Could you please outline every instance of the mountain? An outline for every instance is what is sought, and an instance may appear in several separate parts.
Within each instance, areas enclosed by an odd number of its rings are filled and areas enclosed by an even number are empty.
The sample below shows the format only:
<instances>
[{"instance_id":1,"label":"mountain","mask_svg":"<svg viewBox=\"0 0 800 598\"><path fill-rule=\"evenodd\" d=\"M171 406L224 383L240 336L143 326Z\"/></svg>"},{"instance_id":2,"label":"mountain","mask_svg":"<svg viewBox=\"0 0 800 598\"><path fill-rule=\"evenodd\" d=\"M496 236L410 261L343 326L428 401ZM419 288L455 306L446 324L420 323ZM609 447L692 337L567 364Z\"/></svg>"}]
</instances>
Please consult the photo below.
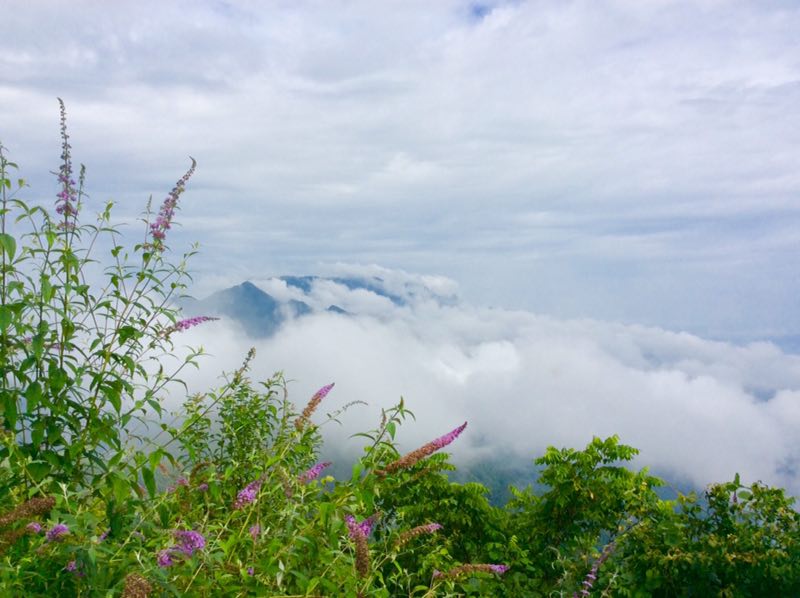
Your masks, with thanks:
<instances>
[{"instance_id":1,"label":"mountain","mask_svg":"<svg viewBox=\"0 0 800 598\"><path fill-rule=\"evenodd\" d=\"M180 305L187 317L203 315L222 317L240 324L247 335L256 338L270 337L286 322L315 313L329 313L343 316L364 315L375 315L396 309L402 309L416 302L432 300L442 304L451 304L456 300L453 294L439 294L420 280L387 280L379 276L355 275L333 277L311 276L285 276L268 279L264 284L271 292L266 291L250 281L216 292L201 300L189 299L183 300Z\"/></svg>"},{"instance_id":2,"label":"mountain","mask_svg":"<svg viewBox=\"0 0 800 598\"><path fill-rule=\"evenodd\" d=\"M219 291L204 299L184 301L182 305L185 314L190 316L203 315L223 317L238 322L250 337L263 337L272 335L287 320L312 313L311 307L304 302L293 299L285 302L280 302L248 280L238 285Z\"/></svg>"}]
</instances>

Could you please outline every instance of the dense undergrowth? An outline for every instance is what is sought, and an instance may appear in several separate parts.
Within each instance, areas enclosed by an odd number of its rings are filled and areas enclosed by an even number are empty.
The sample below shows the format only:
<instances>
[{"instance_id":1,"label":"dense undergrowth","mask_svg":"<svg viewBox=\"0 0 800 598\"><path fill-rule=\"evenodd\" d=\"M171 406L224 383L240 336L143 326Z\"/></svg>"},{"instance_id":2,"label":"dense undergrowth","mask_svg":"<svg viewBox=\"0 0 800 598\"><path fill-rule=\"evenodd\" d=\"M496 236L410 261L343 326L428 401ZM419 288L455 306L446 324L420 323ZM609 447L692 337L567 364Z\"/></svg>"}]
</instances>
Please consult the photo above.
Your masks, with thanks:
<instances>
[{"instance_id":1,"label":"dense undergrowth","mask_svg":"<svg viewBox=\"0 0 800 598\"><path fill-rule=\"evenodd\" d=\"M156 211L144 212L142 240L130 245L112 224L110 203L92 224L83 223L87 200L82 167L75 182L64 108L61 104L62 153L55 210L23 200L26 185L0 145L0 365L0 422L0 596L510 596L800 596L800 518L783 490L736 480L670 501L657 497L658 478L624 467L637 452L614 438L593 439L584 450L551 448L536 461L540 491L513 488L507 505L493 506L483 485L451 482L447 474L454 469L441 450L470 428L443 421L443 436L404 456L398 453L394 441L410 414L402 402L385 412L373 430L355 434L364 440L363 453L353 461L350 478L334 479L320 462L319 405L334 386L326 385L300 408L291 400L281 374L262 381L251 375L252 351L221 388L187 397L177 418L163 410L163 399L177 388L183 368L198 364L199 352L179 362L171 360L174 336L205 318L182 320L172 305L187 285L186 261L194 250L174 261L166 240L181 196L195 168L194 162ZM99 247L111 247L107 259L95 255Z\"/></svg>"}]
</instances>

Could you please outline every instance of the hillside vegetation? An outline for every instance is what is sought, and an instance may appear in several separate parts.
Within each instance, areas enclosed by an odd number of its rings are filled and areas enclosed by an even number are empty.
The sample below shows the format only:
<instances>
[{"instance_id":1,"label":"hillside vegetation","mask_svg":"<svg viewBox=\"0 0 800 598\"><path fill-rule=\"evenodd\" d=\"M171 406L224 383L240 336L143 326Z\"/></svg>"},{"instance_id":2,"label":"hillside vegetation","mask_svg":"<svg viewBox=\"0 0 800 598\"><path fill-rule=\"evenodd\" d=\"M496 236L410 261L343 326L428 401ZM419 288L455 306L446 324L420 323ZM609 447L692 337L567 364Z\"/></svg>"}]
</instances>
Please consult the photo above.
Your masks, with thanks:
<instances>
[{"instance_id":1,"label":"hillside vegetation","mask_svg":"<svg viewBox=\"0 0 800 598\"><path fill-rule=\"evenodd\" d=\"M186 398L178 415L164 411L164 397L177 391L184 368L203 365L199 351L175 362L172 346L182 331L210 320L202 315L184 320L173 306L188 282L187 261L193 251L176 259L167 246L170 228L195 167L195 161L157 209L143 212L141 242L130 245L111 222L111 203L90 223L85 222L84 169L75 174L62 102L59 189L53 210L26 201L27 185L0 145L0 365L0 422L0 596L402 596L800 596L800 517L782 489L732 480L670 501L658 497L659 478L625 466L638 452L615 438L593 438L584 449L551 448L531 464L531 487L511 489L506 505L492 505L483 484L452 482L447 474L455 469L443 449L471 430L466 422L441 422L442 436L403 456L394 446L412 414L403 402L384 412L373 430L352 432L363 441L363 452L341 480L325 473L319 426L332 419L347 420L345 411L321 417L320 406L336 387L329 382L308 400L294 402L280 373L264 379L251 372L252 351L221 387ZM109 256L95 255L108 246Z\"/></svg>"}]
</instances>

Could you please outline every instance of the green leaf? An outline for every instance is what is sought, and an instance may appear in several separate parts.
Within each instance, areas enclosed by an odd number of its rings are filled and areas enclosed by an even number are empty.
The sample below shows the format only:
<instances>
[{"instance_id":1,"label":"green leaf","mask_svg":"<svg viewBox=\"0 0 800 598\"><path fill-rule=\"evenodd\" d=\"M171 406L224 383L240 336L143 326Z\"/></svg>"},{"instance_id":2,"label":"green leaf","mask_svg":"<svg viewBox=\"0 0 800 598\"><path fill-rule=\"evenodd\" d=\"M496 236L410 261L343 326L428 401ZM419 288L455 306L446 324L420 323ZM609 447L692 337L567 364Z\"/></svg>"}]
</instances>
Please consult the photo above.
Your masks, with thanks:
<instances>
[{"instance_id":1,"label":"green leaf","mask_svg":"<svg viewBox=\"0 0 800 598\"><path fill-rule=\"evenodd\" d=\"M358 482L361 478L361 474L363 470L363 466L360 461L353 464L352 471L352 475L351 480L354 482Z\"/></svg>"},{"instance_id":2,"label":"green leaf","mask_svg":"<svg viewBox=\"0 0 800 598\"><path fill-rule=\"evenodd\" d=\"M38 482L42 480L46 476L50 473L52 467L50 463L43 461L33 461L27 465L27 469L33 479Z\"/></svg>"},{"instance_id":3,"label":"green leaf","mask_svg":"<svg viewBox=\"0 0 800 598\"><path fill-rule=\"evenodd\" d=\"M13 319L13 312L9 307L5 306L0 306L0 331L4 332L10 325Z\"/></svg>"},{"instance_id":4,"label":"green leaf","mask_svg":"<svg viewBox=\"0 0 800 598\"><path fill-rule=\"evenodd\" d=\"M111 383L106 386L104 390L105 396L114 408L117 414L119 414L121 410L121 393L120 388L121 384Z\"/></svg>"},{"instance_id":5,"label":"green leaf","mask_svg":"<svg viewBox=\"0 0 800 598\"><path fill-rule=\"evenodd\" d=\"M26 411L29 414L33 412L41 402L42 396L43 394L41 384L37 381L33 381L28 387L25 392L25 397L27 402Z\"/></svg>"},{"instance_id":6,"label":"green leaf","mask_svg":"<svg viewBox=\"0 0 800 598\"><path fill-rule=\"evenodd\" d=\"M2 407L7 428L13 430L15 429L18 417L18 412L16 398L12 392L7 394L4 394L1 407Z\"/></svg>"},{"instance_id":7,"label":"green leaf","mask_svg":"<svg viewBox=\"0 0 800 598\"><path fill-rule=\"evenodd\" d=\"M14 238L10 234L4 233L0 233L0 247L8 256L12 261L16 252L16 242Z\"/></svg>"},{"instance_id":8,"label":"green leaf","mask_svg":"<svg viewBox=\"0 0 800 598\"><path fill-rule=\"evenodd\" d=\"M130 495L130 486L127 480L117 475L112 474L111 481L112 488L116 501L124 504Z\"/></svg>"},{"instance_id":9,"label":"green leaf","mask_svg":"<svg viewBox=\"0 0 800 598\"><path fill-rule=\"evenodd\" d=\"M141 471L145 487L146 487L151 498L155 496L157 491L154 473L152 469L145 467L143 467Z\"/></svg>"}]
</instances>

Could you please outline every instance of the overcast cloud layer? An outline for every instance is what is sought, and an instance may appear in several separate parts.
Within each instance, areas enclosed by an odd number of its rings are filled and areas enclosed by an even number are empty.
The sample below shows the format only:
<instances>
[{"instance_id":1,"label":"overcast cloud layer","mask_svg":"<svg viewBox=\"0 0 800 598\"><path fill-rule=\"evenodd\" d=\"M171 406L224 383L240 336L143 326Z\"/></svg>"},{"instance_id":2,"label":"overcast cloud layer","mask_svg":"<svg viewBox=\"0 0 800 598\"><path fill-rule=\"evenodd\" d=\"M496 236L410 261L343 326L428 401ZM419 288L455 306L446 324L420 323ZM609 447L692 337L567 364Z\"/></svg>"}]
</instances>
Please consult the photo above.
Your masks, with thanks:
<instances>
[{"instance_id":1,"label":"overcast cloud layer","mask_svg":"<svg viewBox=\"0 0 800 598\"><path fill-rule=\"evenodd\" d=\"M199 294L252 277L310 273L330 261L369 263L455 278L472 302L551 314L647 324L721 338L752 338L800 332L797 250L800 239L800 5L794 2L651 1L409 2L205 2L12 2L3 10L0 43L0 137L44 201L51 201L59 152L56 95L67 101L75 158L89 167L89 190L96 203L115 198L120 216L137 215L151 192L158 202L187 167L190 154L200 163L185 197L175 242L201 241L205 253L195 264Z\"/></svg>"},{"instance_id":2,"label":"overcast cloud layer","mask_svg":"<svg viewBox=\"0 0 800 598\"><path fill-rule=\"evenodd\" d=\"M736 346L654 328L580 320L559 320L522 311L476 308L453 301L454 282L372 268L401 294L405 282L428 286L429 294L404 295L410 303L404 308L365 290L352 291L330 281L318 281L307 296L279 281L259 281L259 285L278 295L282 285L287 298L298 298L322 309L331 303L369 315L357 317L329 313L304 317L285 326L275 337L258 343L252 375L259 380L280 369L291 379L290 395L300 409L318 387L335 380L336 386L314 418L319 424L327 414L354 400L369 402L369 407L353 406L342 418L343 426L325 426L328 451L353 455L362 445L347 436L377 425L380 408L392 406L402 395L418 420L404 425L399 438L403 449L410 450L468 420L468 432L451 447L459 462L513 456L532 460L548 445L582 447L594 436L620 435L622 441L642 449L637 465L648 466L674 483L688 483L697 487L731 479L738 471L746 482L761 480L800 493L798 470L800 455L800 356L786 355L769 342ZM193 345L202 344L211 355L189 384L199 391L215 384L215 372L236 369L249 346L244 334L230 322L218 321L191 330L181 340Z\"/></svg>"}]
</instances>

